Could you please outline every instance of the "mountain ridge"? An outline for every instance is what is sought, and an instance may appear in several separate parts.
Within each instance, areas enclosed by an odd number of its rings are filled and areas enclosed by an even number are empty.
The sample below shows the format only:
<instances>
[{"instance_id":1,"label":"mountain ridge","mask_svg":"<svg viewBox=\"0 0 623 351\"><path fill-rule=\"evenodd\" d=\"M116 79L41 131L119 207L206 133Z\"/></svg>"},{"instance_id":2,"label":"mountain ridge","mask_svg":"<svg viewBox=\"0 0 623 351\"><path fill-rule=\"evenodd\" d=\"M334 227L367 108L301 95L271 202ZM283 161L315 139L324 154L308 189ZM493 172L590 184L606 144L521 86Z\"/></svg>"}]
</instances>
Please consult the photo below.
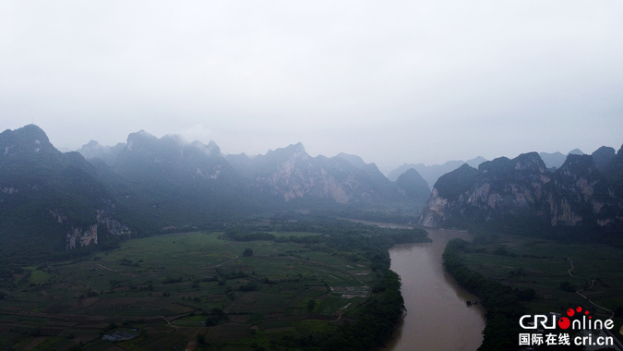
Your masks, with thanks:
<instances>
[{"instance_id":1,"label":"mountain ridge","mask_svg":"<svg viewBox=\"0 0 623 351\"><path fill-rule=\"evenodd\" d=\"M591 155L569 154L561 167L553 171L546 166L539 154L533 152L520 155L512 160L504 157L498 158L480 165L478 169L462 167L441 177L435 185L420 218L420 224L426 226L437 226L504 221L510 218L523 218L527 221L540 221L544 226L555 227L575 227L600 228L607 231L615 231L623 228L623 193L621 189L621 181L611 181L605 173L600 172ZM623 158L623 146L616 156ZM614 158L609 164L616 162Z\"/></svg>"},{"instance_id":2,"label":"mountain ridge","mask_svg":"<svg viewBox=\"0 0 623 351\"><path fill-rule=\"evenodd\" d=\"M301 142L251 157L245 154L223 155L217 143L187 142L175 134L158 138L144 131L129 134L126 142L106 147L92 140L76 152L61 153L51 143L42 129L32 124L12 131L0 133L0 234L6 243L6 250L22 250L29 239L48 241L55 250L70 250L121 237L149 235L169 230L188 230L200 228L219 228L231 220L292 210L339 210L381 212L417 216L425 205L421 222L426 225L437 225L450 220L473 217L485 221L509 214L515 216L531 216L556 226L592 225L609 229L621 227L623 185L623 150L613 155L613 149L601 148L591 155L569 155L563 165L555 171L550 170L537 153L523 154L514 159L500 158L480 163L481 159L473 159L478 169L463 163L456 169L440 177L431 191L423 175L414 168L409 168L394 181L386 178L374 163L366 163L360 156L341 153L333 157L309 156ZM42 249L36 252L42 255L47 251Z\"/></svg>"},{"instance_id":3,"label":"mountain ridge","mask_svg":"<svg viewBox=\"0 0 623 351\"><path fill-rule=\"evenodd\" d=\"M402 174L411 168L415 169L426 181L429 187L431 188L441 176L458 168L466 163L472 167L476 167L483 162L488 161L484 158L480 156L466 161L448 161L440 165L436 164L427 166L422 163L414 164L408 164L406 163L399 167L393 170L388 174L388 178L393 181L394 181Z\"/></svg>"}]
</instances>

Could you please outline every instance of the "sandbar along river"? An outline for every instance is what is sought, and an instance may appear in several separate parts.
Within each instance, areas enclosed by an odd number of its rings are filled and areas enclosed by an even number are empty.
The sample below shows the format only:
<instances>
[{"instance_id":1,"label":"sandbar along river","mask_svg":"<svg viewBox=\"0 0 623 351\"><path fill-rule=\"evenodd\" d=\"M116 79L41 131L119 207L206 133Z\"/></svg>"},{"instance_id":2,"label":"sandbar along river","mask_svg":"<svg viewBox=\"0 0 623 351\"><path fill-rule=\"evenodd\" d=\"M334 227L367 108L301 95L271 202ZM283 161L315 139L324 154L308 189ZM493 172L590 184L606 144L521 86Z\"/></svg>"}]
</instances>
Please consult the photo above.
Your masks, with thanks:
<instances>
[{"instance_id":1,"label":"sandbar along river","mask_svg":"<svg viewBox=\"0 0 623 351\"><path fill-rule=\"evenodd\" d=\"M402 280L402 293L407 311L403 322L385 351L441 351L475 351L483 341L481 333L485 326L484 311L480 304L467 307L466 300L474 301L479 299L458 285L450 275L444 271L441 256L448 241L454 238L470 239L468 233L463 231L426 229L433 243L397 245L390 249L391 269L400 275Z\"/></svg>"}]
</instances>

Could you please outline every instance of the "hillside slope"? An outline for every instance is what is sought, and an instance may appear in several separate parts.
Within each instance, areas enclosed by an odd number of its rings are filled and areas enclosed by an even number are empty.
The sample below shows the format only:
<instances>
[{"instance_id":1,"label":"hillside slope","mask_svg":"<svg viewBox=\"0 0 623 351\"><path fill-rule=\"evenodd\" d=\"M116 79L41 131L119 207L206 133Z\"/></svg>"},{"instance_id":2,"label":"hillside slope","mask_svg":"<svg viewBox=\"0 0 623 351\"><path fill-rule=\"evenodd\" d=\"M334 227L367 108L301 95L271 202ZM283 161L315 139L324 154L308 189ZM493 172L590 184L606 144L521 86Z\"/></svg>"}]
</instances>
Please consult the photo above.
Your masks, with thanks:
<instances>
[{"instance_id":1,"label":"hillside slope","mask_svg":"<svg viewBox=\"0 0 623 351\"><path fill-rule=\"evenodd\" d=\"M61 153L52 145L43 130L33 124L13 131L7 130L0 134L0 205L0 236L3 240L2 257L6 258L18 253L30 252L35 255L90 245L109 235L130 235L132 230L117 220L118 215L115 200L106 187L97 177L95 168L77 152Z\"/></svg>"}]
</instances>

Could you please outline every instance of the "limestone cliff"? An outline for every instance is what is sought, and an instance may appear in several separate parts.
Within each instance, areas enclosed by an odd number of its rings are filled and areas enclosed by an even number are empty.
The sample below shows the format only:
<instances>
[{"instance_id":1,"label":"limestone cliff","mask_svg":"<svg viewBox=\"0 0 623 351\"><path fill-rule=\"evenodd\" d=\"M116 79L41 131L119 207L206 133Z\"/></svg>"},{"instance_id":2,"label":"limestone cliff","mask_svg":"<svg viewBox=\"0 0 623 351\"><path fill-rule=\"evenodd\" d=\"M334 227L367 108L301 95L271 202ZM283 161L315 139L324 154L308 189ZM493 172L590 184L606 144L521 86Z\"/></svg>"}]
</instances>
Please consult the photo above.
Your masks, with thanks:
<instances>
[{"instance_id":1,"label":"limestone cliff","mask_svg":"<svg viewBox=\"0 0 623 351\"><path fill-rule=\"evenodd\" d=\"M270 151L264 155L259 155L252 158L243 154L227 156L227 159L237 171L251 181L254 188L292 206L293 203L303 203L307 205L332 203L354 205L375 205L389 203L401 203L413 206L422 206L429 192L427 186L424 190L412 184L419 178L425 183L417 173L406 176L400 184L388 180L374 164L366 164L359 156L342 154L329 158L323 156L311 157L305 150L302 144L298 143L287 147Z\"/></svg>"},{"instance_id":2,"label":"limestone cliff","mask_svg":"<svg viewBox=\"0 0 623 351\"><path fill-rule=\"evenodd\" d=\"M83 247L98 243L97 229L97 225L93 225L84 230L84 232L82 228L73 228L67 235L67 240L66 238L67 245L67 249L70 250L76 248L76 246Z\"/></svg>"},{"instance_id":3,"label":"limestone cliff","mask_svg":"<svg viewBox=\"0 0 623 351\"><path fill-rule=\"evenodd\" d=\"M126 235L129 237L131 236L132 232L129 227L110 217L106 210L98 209L96 219L97 223L105 226L106 233L110 235Z\"/></svg>"},{"instance_id":4,"label":"limestone cliff","mask_svg":"<svg viewBox=\"0 0 623 351\"><path fill-rule=\"evenodd\" d=\"M104 230L103 234L110 235L126 235L130 237L132 233L130 229L116 220L108 217L105 210L97 210L97 214L96 218L97 224L89 225L85 231L83 228L74 228L73 226L67 234L66 243L66 248L69 250L79 247L85 247L94 244L98 244L98 227ZM56 218L62 218L61 216Z\"/></svg>"},{"instance_id":5,"label":"limestone cliff","mask_svg":"<svg viewBox=\"0 0 623 351\"><path fill-rule=\"evenodd\" d=\"M105 234L105 236L116 235L122 235L130 237L132 233L129 227L112 218L109 213L114 211L114 205L108 202L109 206L107 210L103 209L96 210L96 215L92 222L93 224L86 226L86 230L81 226L77 227L71 217L65 213L62 209L57 208L47 211L55 223L65 227L68 226L70 227L66 235L66 249L69 250L79 247L84 247L93 244L98 244L98 228L100 235Z\"/></svg>"},{"instance_id":6,"label":"limestone cliff","mask_svg":"<svg viewBox=\"0 0 623 351\"><path fill-rule=\"evenodd\" d=\"M503 221L511 219L538 220L553 226L596 226L611 230L623 229L623 207L621 199L620 184L607 179L597 168L590 155L569 155L563 165L551 173L536 152L521 155L514 159L500 158L481 164L477 170L466 165L439 178L428 200L420 219L420 224L428 227L463 224L473 222Z\"/></svg>"},{"instance_id":7,"label":"limestone cliff","mask_svg":"<svg viewBox=\"0 0 623 351\"><path fill-rule=\"evenodd\" d=\"M352 201L352 191L359 185L353 174L339 174L346 166L346 162L335 162L325 158L313 158L307 154L302 144L298 143L285 148L270 152L263 159L256 157L257 161L266 161L265 165L254 174L255 186L263 188L274 194L283 198L286 202L306 196L332 200L338 203L346 204Z\"/></svg>"}]
</instances>

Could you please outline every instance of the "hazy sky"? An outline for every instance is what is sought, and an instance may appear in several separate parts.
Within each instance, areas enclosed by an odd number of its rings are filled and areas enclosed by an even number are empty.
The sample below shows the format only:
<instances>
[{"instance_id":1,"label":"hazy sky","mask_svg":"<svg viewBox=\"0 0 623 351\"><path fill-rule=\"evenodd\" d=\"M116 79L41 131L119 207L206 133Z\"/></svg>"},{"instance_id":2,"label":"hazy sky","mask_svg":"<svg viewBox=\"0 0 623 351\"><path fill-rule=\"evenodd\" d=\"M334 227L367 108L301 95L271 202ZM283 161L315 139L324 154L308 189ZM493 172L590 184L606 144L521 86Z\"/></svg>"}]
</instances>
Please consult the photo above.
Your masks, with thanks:
<instances>
[{"instance_id":1,"label":"hazy sky","mask_svg":"<svg viewBox=\"0 0 623 351\"><path fill-rule=\"evenodd\" d=\"M93 138L105 146L125 141L128 134L142 129L157 136L178 132L205 142L214 140L224 153L260 153L301 141L310 154L332 156L340 152L355 153L387 170L406 162L440 163L452 159L511 157L527 151L567 152L576 147L588 153L605 144L618 150L623 142L623 2L618 0L420 1L12 1L0 1L0 129L14 129L33 122L46 131L55 147L75 150Z\"/></svg>"}]
</instances>

